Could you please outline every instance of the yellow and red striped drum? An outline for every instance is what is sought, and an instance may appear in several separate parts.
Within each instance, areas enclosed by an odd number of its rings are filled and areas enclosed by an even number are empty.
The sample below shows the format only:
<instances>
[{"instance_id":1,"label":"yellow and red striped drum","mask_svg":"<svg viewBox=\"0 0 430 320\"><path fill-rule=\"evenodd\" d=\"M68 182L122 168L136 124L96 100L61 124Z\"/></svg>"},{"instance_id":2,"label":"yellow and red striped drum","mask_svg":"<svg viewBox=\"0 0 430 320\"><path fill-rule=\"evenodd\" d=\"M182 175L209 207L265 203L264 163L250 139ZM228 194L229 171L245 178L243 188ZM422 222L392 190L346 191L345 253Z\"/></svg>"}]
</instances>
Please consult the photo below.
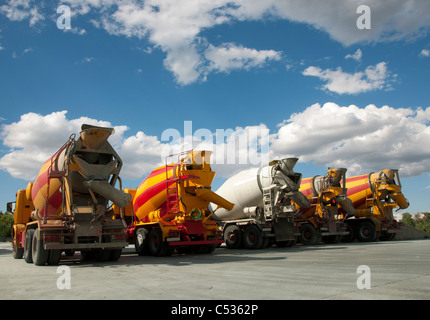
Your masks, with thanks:
<instances>
[{"instance_id":1,"label":"yellow and red striped drum","mask_svg":"<svg viewBox=\"0 0 430 320\"><path fill-rule=\"evenodd\" d=\"M316 197L319 195L315 193L314 182L316 177L312 177L310 178L306 178L302 179L299 190L302 194L311 200L311 206L308 208L304 208L297 206L296 206L299 210L301 214L301 216L305 218L310 217L311 217L315 214L316 210L316 206L318 201Z\"/></svg>"},{"instance_id":2,"label":"yellow and red striped drum","mask_svg":"<svg viewBox=\"0 0 430 320\"><path fill-rule=\"evenodd\" d=\"M31 188L31 196L35 209L38 210L38 215L42 217L54 215L60 215L62 208L62 193L60 189L62 185L59 179L55 178L49 179L48 174L50 167L54 166L52 162L56 156L53 156L44 163L35 181ZM47 194L48 190L48 178L49 180L49 194Z\"/></svg>"},{"instance_id":3,"label":"yellow and red striped drum","mask_svg":"<svg viewBox=\"0 0 430 320\"><path fill-rule=\"evenodd\" d=\"M167 173L166 170L166 165L153 170L149 175L139 186L136 191L133 203L133 207L135 214L141 222L149 222L148 214L154 211L160 210L160 217L165 217L167 210L166 202L167 192L167 185L171 186L175 181L166 181L166 177L171 178L173 175L173 167L167 167Z\"/></svg>"},{"instance_id":4,"label":"yellow and red striped drum","mask_svg":"<svg viewBox=\"0 0 430 320\"><path fill-rule=\"evenodd\" d=\"M366 174L364 175L354 176L346 179L347 196L351 199L354 209L367 209L367 205L366 203L367 199L373 198L373 193L370 186L369 182L370 174Z\"/></svg>"},{"instance_id":5,"label":"yellow and red striped drum","mask_svg":"<svg viewBox=\"0 0 430 320\"><path fill-rule=\"evenodd\" d=\"M160 167L151 172L147 178L140 185L136 191L133 202L133 207L136 217L143 223L165 220L171 220L181 214L198 215L193 218L208 216L209 212L208 206L210 202L218 205L223 208L232 209L234 205L218 195L211 190L211 184L216 173L210 169L210 157L212 152L208 151L192 151L185 154L184 158L180 159L175 163Z\"/></svg>"}]
</instances>

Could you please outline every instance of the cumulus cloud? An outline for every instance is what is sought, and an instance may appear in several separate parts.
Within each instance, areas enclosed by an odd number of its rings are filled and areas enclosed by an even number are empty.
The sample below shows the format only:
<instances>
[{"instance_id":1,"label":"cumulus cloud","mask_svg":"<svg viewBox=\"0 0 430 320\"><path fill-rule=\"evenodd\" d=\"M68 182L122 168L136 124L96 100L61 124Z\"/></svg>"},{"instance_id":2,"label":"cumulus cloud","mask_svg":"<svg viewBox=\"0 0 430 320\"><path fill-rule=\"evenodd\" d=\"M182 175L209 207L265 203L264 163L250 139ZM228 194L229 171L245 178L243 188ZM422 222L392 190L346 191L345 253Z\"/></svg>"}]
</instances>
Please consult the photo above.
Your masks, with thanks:
<instances>
[{"instance_id":1,"label":"cumulus cloud","mask_svg":"<svg viewBox=\"0 0 430 320\"><path fill-rule=\"evenodd\" d=\"M9 152L0 158L0 168L10 173L13 177L28 180L34 179L43 163L48 159L65 143L72 133L79 134L81 125L84 123L100 126L112 126L109 122L84 117L70 120L66 118L67 111L58 111L45 116L34 113L28 113L21 116L19 121L3 125L1 131L1 137L3 141L3 145L9 148ZM116 134L110 139L113 145L121 145L123 133L127 130L127 126L115 126Z\"/></svg>"},{"instance_id":2,"label":"cumulus cloud","mask_svg":"<svg viewBox=\"0 0 430 320\"><path fill-rule=\"evenodd\" d=\"M227 72L236 68L253 68L253 63L259 61L256 56L266 56L265 63L276 60L277 53L267 48L244 48L239 45L235 47L229 46L216 47L203 35L204 31L225 24L239 23L245 21L286 20L307 24L318 30L325 32L333 39L347 46L354 44L413 39L426 34L430 26L430 2L426 0L417 0L413 1L395 0L387 1L375 0L368 4L371 11L371 30L358 30L356 22L360 15L355 12L360 3L355 0L340 1L336 0L291 0L287 1L269 0L167 0L163 1L153 0L140 1L136 0L63 0L62 4L69 5L73 16L80 15L90 15L93 25L106 31L111 34L148 40L152 47L162 50L166 55L163 66L172 73L179 84L185 85L204 79L209 72ZM13 21L29 20L31 26L51 14L45 2L32 0L8 0L0 8L0 12ZM239 47L241 54L252 55L252 58L243 56L233 63L231 58L220 56L224 53L231 57ZM358 51L351 58L359 59Z\"/></svg>"},{"instance_id":3,"label":"cumulus cloud","mask_svg":"<svg viewBox=\"0 0 430 320\"><path fill-rule=\"evenodd\" d=\"M126 125L113 126L110 122L83 117L72 119L67 119L67 111L63 110L46 115L28 113L21 116L19 121L3 125L0 134L4 146L10 149L0 159L0 169L7 171L13 177L32 181L37 175L43 163L48 159L65 143L72 133L79 134L81 125L85 123L94 125L115 128L115 133L108 139L120 156L124 163L121 174L123 178L132 179L142 178L152 170L164 164L168 155L190 150L208 150L214 152L211 160L217 171L217 176L228 177L234 172L252 165L258 166L269 161L269 129L263 124L256 126L239 127L232 129L221 129L211 132L207 129L201 128L190 129L183 132L173 129L167 129L163 131L160 137L147 135L141 131L129 136L124 135L129 129Z\"/></svg>"},{"instance_id":4,"label":"cumulus cloud","mask_svg":"<svg viewBox=\"0 0 430 320\"><path fill-rule=\"evenodd\" d=\"M279 16L288 19L309 24L318 29L327 32L331 38L347 46L360 43L384 42L418 38L425 35L430 25L430 3L425 0L408 1L398 0L389 1L377 0L369 2L350 0L345 1L329 0L324 1L316 0L291 0L278 2L276 6L276 11ZM371 20L371 29L367 30L362 30L358 29L356 24L357 20L360 16L357 12L357 7L362 4L369 5Z\"/></svg>"},{"instance_id":5,"label":"cumulus cloud","mask_svg":"<svg viewBox=\"0 0 430 320\"><path fill-rule=\"evenodd\" d=\"M205 52L205 56L210 62L208 69L209 71L214 70L220 72L228 72L235 69L249 69L255 67L260 67L270 60L278 61L281 57L281 53L273 50L259 50L247 48L230 43L217 47L210 45Z\"/></svg>"},{"instance_id":6,"label":"cumulus cloud","mask_svg":"<svg viewBox=\"0 0 430 320\"><path fill-rule=\"evenodd\" d=\"M340 67L334 70L330 69L322 70L320 67L310 66L301 73L306 76L314 76L326 82L326 84L322 86L322 89L339 94L354 94L376 90L391 89L391 83L395 81L396 75L392 75L388 70L386 62L381 62L374 66L369 66L363 71L352 73L344 72Z\"/></svg>"},{"instance_id":7,"label":"cumulus cloud","mask_svg":"<svg viewBox=\"0 0 430 320\"><path fill-rule=\"evenodd\" d=\"M334 103L326 103L323 105L315 104L298 113L293 114L269 134L270 130L265 124L228 129L218 129L214 132L204 128L185 128L188 123L184 123L184 133L174 129L165 129L160 137L147 135L142 131L126 136L129 129L126 125L113 126L110 122L83 117L72 119L66 118L67 110L44 115L29 113L22 115L19 121L3 125L1 131L2 144L9 149L0 159L0 169L7 171L13 177L28 180L34 179L43 163L61 147L73 132L78 134L83 123L116 128L109 140L124 162L122 177L130 179L142 178L155 168L164 164L167 155L192 149L197 150L209 150L213 152L212 163L218 177L228 177L240 170L254 166L264 165L271 160L286 157L299 157L299 162L311 162L316 165L347 168L350 175L390 168L400 169L402 176L414 176L430 172L430 107L417 109L368 106L361 108L354 105L340 106Z\"/></svg>"},{"instance_id":8,"label":"cumulus cloud","mask_svg":"<svg viewBox=\"0 0 430 320\"><path fill-rule=\"evenodd\" d=\"M40 13L40 8L36 0L7 0L6 3L0 6L0 13L3 13L9 20L14 21L22 21L28 19L29 21L29 25L33 26L40 21L45 19L42 13Z\"/></svg>"},{"instance_id":9,"label":"cumulus cloud","mask_svg":"<svg viewBox=\"0 0 430 320\"><path fill-rule=\"evenodd\" d=\"M423 57L430 57L430 50L428 49L424 49L420 52L420 56Z\"/></svg>"},{"instance_id":10,"label":"cumulus cloud","mask_svg":"<svg viewBox=\"0 0 430 320\"><path fill-rule=\"evenodd\" d=\"M356 61L361 61L362 56L362 52L361 49L357 49L357 51L353 54L347 54L345 57L345 59L352 59Z\"/></svg>"},{"instance_id":11,"label":"cumulus cloud","mask_svg":"<svg viewBox=\"0 0 430 320\"><path fill-rule=\"evenodd\" d=\"M307 108L302 112L293 114L290 118L282 123L277 133L273 134L271 142L271 151L274 155L283 156L298 156L300 161L311 162L317 165L322 165L336 167L344 167L348 169L349 174L374 171L386 168L399 168L403 176L410 176L419 175L430 171L430 164L428 160L430 156L430 108L413 110L409 108L395 108L384 106L379 108L374 105L369 105L364 108L359 108L354 105L343 107L333 103L327 103L322 106L318 103Z\"/></svg>"}]
</instances>

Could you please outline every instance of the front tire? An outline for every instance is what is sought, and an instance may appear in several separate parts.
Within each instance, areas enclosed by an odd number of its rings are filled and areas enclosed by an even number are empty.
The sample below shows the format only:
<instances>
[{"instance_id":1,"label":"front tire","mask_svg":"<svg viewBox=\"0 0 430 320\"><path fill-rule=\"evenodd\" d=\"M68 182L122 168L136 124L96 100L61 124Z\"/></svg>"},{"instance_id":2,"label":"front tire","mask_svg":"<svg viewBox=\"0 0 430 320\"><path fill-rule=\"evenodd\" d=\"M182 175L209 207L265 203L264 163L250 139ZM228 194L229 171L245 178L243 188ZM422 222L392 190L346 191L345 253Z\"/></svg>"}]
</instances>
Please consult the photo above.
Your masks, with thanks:
<instances>
[{"instance_id":1,"label":"front tire","mask_svg":"<svg viewBox=\"0 0 430 320\"><path fill-rule=\"evenodd\" d=\"M149 251L148 239L149 237L149 232L146 228L141 228L136 230L135 237L135 249L139 256L146 255Z\"/></svg>"},{"instance_id":2,"label":"front tire","mask_svg":"<svg viewBox=\"0 0 430 320\"><path fill-rule=\"evenodd\" d=\"M13 258L16 259L22 259L24 255L24 248L18 248L16 243L16 239L13 239L12 250Z\"/></svg>"}]
</instances>

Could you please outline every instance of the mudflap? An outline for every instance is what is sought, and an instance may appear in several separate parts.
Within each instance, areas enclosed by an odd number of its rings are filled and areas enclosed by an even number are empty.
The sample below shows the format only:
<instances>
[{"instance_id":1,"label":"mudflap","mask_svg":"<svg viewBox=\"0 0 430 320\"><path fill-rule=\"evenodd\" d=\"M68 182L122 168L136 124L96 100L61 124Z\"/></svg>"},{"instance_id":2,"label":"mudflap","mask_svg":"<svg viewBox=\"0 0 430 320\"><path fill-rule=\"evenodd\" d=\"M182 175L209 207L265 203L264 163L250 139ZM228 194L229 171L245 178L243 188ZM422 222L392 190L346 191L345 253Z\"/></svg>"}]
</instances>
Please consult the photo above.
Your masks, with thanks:
<instances>
[{"instance_id":1,"label":"mudflap","mask_svg":"<svg viewBox=\"0 0 430 320\"><path fill-rule=\"evenodd\" d=\"M272 222L272 224L276 241L283 241L294 240L295 238L294 222L293 218L279 218Z\"/></svg>"}]
</instances>

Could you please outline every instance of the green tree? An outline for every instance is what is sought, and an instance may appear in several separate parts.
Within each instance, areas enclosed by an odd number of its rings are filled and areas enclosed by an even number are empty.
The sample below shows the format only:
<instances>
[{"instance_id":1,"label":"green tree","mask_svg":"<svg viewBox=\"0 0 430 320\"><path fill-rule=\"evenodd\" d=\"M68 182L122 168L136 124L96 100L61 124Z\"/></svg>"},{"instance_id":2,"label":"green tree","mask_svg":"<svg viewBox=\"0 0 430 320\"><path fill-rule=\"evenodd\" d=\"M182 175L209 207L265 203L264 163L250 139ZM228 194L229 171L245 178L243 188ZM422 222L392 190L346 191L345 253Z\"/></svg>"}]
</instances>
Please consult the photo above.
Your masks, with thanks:
<instances>
[{"instance_id":1,"label":"green tree","mask_svg":"<svg viewBox=\"0 0 430 320\"><path fill-rule=\"evenodd\" d=\"M407 212L408 213L404 213L401 220L399 221L410 226L415 227L415 221L411 214Z\"/></svg>"},{"instance_id":2,"label":"green tree","mask_svg":"<svg viewBox=\"0 0 430 320\"><path fill-rule=\"evenodd\" d=\"M12 228L13 220L13 215L8 213L4 213L0 212L0 237L10 237Z\"/></svg>"},{"instance_id":3,"label":"green tree","mask_svg":"<svg viewBox=\"0 0 430 320\"><path fill-rule=\"evenodd\" d=\"M415 222L415 226L416 228L424 231L430 233L430 212L423 212L425 213L417 214L416 214L414 218Z\"/></svg>"}]
</instances>

